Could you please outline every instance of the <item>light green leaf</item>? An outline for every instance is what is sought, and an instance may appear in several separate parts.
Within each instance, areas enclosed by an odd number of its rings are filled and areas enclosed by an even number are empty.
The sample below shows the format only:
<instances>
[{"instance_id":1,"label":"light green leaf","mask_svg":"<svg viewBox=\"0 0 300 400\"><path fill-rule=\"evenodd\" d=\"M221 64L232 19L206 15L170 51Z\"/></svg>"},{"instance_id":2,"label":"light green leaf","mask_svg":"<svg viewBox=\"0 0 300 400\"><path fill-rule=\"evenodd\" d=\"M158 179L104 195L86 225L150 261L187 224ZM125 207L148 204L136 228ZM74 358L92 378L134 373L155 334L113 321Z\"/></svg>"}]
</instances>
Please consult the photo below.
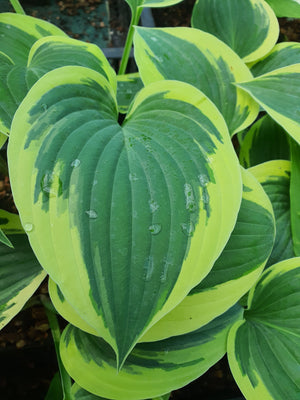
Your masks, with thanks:
<instances>
[{"instance_id":1,"label":"light green leaf","mask_svg":"<svg viewBox=\"0 0 300 400\"><path fill-rule=\"evenodd\" d=\"M256 119L259 109L258 104L242 91L234 87L233 83L252 79L252 75L241 59L225 44L212 35L197 29L180 27L176 28L146 28L136 27L134 40L135 56L141 78L146 86L152 82L167 79L183 81L191 84L199 89L214 102L222 114L229 128L231 135L249 126Z\"/></svg>"},{"instance_id":2,"label":"light green leaf","mask_svg":"<svg viewBox=\"0 0 300 400\"><path fill-rule=\"evenodd\" d=\"M279 159L290 160L289 141L288 136L285 130L266 114L265 116L261 118L254 124L252 126L245 136L240 147L239 157L241 165L247 168L270 160Z\"/></svg>"},{"instance_id":3,"label":"light green leaf","mask_svg":"<svg viewBox=\"0 0 300 400\"><path fill-rule=\"evenodd\" d=\"M300 18L300 4L299 0L266 0L267 3L273 8L275 12L278 17L285 17Z\"/></svg>"},{"instance_id":4,"label":"light green leaf","mask_svg":"<svg viewBox=\"0 0 300 400\"><path fill-rule=\"evenodd\" d=\"M292 140L290 140L291 158L291 168L290 191L291 225L292 235L293 249L296 256L300 256L300 195L300 190L299 192L300 184L300 162L299 164L300 156L300 149L299 144Z\"/></svg>"},{"instance_id":5,"label":"light green leaf","mask_svg":"<svg viewBox=\"0 0 300 400\"><path fill-rule=\"evenodd\" d=\"M252 64L250 69L254 77L256 77L265 74L274 70L294 64L300 64L300 43L292 42L282 42L284 43L279 43L273 48L271 52L260 60Z\"/></svg>"},{"instance_id":6,"label":"light green leaf","mask_svg":"<svg viewBox=\"0 0 300 400\"><path fill-rule=\"evenodd\" d=\"M262 399L267 400L298 399L300 395L300 381L299 376L300 352L300 258L292 258L281 262L266 270L257 284L251 291L249 296L248 309L244 314L245 320L237 322L230 331L228 341L228 357L231 370L236 381L247 400L253 400Z\"/></svg>"},{"instance_id":7,"label":"light green leaf","mask_svg":"<svg viewBox=\"0 0 300 400\"><path fill-rule=\"evenodd\" d=\"M122 361L135 343L146 330L182 300L191 289L207 274L226 243L234 226L240 204L242 191L239 165L230 140L225 122L215 106L197 89L185 83L169 81L158 82L148 86L138 93L122 127L117 122L117 108L114 92L103 76L90 69L79 67L64 67L48 73L35 84L19 107L12 125L12 134L8 149L11 182L15 201L32 246L42 265L58 285L66 299L82 318L110 343Z\"/></svg>"},{"instance_id":8,"label":"light green leaf","mask_svg":"<svg viewBox=\"0 0 300 400\"><path fill-rule=\"evenodd\" d=\"M300 144L300 112L299 108L300 100L300 64L295 64L293 65L281 68L263 75L250 81L236 84L237 86L242 88L252 96L275 121L279 124Z\"/></svg>"},{"instance_id":9,"label":"light green leaf","mask_svg":"<svg viewBox=\"0 0 300 400\"><path fill-rule=\"evenodd\" d=\"M28 242L27 235L10 235L9 238L15 248L12 249L0 243L0 329L4 327L22 308L38 287L46 276L46 272L41 269Z\"/></svg>"},{"instance_id":10,"label":"light green leaf","mask_svg":"<svg viewBox=\"0 0 300 400\"><path fill-rule=\"evenodd\" d=\"M192 16L192 27L197 28L212 34L224 42L230 47L246 62L251 62L262 57L270 51L276 43L279 35L279 25L276 17L271 7L263 0L197 0L194 6Z\"/></svg>"},{"instance_id":11,"label":"light green leaf","mask_svg":"<svg viewBox=\"0 0 300 400\"><path fill-rule=\"evenodd\" d=\"M257 179L262 185L265 191L269 197L272 204L275 216L276 226L276 236L274 246L270 257L266 266L272 265L282 260L289 258L294 257L291 229L290 208L290 162L283 160L275 160L273 161L269 161L251 168L249 170Z\"/></svg>"},{"instance_id":12,"label":"light green leaf","mask_svg":"<svg viewBox=\"0 0 300 400\"><path fill-rule=\"evenodd\" d=\"M24 78L24 71L26 67L29 51L33 44L40 38L51 35L61 35L65 36L65 33L55 26L46 21L19 14L11 13L1 13L0 17L0 90L1 94L0 99L0 148L6 139L10 129L10 125L15 111L20 100L20 92L23 92L26 85Z\"/></svg>"},{"instance_id":13,"label":"light green leaf","mask_svg":"<svg viewBox=\"0 0 300 400\"><path fill-rule=\"evenodd\" d=\"M117 100L119 112L126 114L128 110L129 106L132 101L134 97L138 92L144 86L140 77L138 73L134 73L130 74L122 75L117 75Z\"/></svg>"},{"instance_id":14,"label":"light green leaf","mask_svg":"<svg viewBox=\"0 0 300 400\"><path fill-rule=\"evenodd\" d=\"M63 362L69 374L80 386L97 395L111 399L122 400L135 400L153 398L183 386L201 375L225 354L227 334L232 324L241 318L243 310L239 307L235 306L224 314L200 329L189 334L183 335L152 343L138 344L127 358L121 371L116 372L117 366L113 351L102 339L86 333L70 325L63 331L60 349Z\"/></svg>"},{"instance_id":15,"label":"light green leaf","mask_svg":"<svg viewBox=\"0 0 300 400\"><path fill-rule=\"evenodd\" d=\"M159 321L142 337L141 341L148 341L159 340L170 336L182 334L198 328L223 313L238 301L243 295L249 291L260 275L271 252L273 245L275 233L275 223L271 204L267 196L255 178L247 171L243 170L242 174L244 191L241 206L235 227L227 244L208 275L200 284L196 286L182 302L163 318Z\"/></svg>"},{"instance_id":16,"label":"light green leaf","mask_svg":"<svg viewBox=\"0 0 300 400\"><path fill-rule=\"evenodd\" d=\"M21 224L20 218L18 214L11 213L5 210L0 210L0 228L4 233L9 234L15 234L20 233L24 234L24 230Z\"/></svg>"}]
</instances>

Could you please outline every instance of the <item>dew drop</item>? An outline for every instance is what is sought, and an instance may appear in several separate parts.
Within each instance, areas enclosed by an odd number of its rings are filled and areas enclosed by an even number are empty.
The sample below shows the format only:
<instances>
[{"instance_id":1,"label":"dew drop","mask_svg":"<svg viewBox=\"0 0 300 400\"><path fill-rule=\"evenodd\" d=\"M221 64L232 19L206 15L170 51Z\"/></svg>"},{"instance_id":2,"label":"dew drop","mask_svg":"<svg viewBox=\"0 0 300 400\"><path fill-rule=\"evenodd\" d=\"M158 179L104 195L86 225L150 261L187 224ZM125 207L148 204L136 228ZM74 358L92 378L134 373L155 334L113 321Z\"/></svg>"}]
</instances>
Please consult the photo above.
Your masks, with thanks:
<instances>
[{"instance_id":1,"label":"dew drop","mask_svg":"<svg viewBox=\"0 0 300 400\"><path fill-rule=\"evenodd\" d=\"M204 174L200 174L198 177L198 178L200 182L200 184L202 187L206 187L208 185L209 181L208 177L206 177L208 176Z\"/></svg>"},{"instance_id":2,"label":"dew drop","mask_svg":"<svg viewBox=\"0 0 300 400\"><path fill-rule=\"evenodd\" d=\"M159 206L157 202L153 200L149 200L149 204L151 213L155 213L159 208Z\"/></svg>"},{"instance_id":3,"label":"dew drop","mask_svg":"<svg viewBox=\"0 0 300 400\"><path fill-rule=\"evenodd\" d=\"M165 283L167 279L168 271L171 264L170 262L166 262L164 265L164 267L161 275L160 278L161 283Z\"/></svg>"},{"instance_id":4,"label":"dew drop","mask_svg":"<svg viewBox=\"0 0 300 400\"><path fill-rule=\"evenodd\" d=\"M24 226L24 230L27 232L32 232L33 230L33 224L29 223L26 223Z\"/></svg>"},{"instance_id":5,"label":"dew drop","mask_svg":"<svg viewBox=\"0 0 300 400\"><path fill-rule=\"evenodd\" d=\"M98 182L98 180L96 178L93 182L93 186L95 186Z\"/></svg>"},{"instance_id":6,"label":"dew drop","mask_svg":"<svg viewBox=\"0 0 300 400\"><path fill-rule=\"evenodd\" d=\"M203 192L202 195L202 200L204 204L208 204L209 202L209 194L207 192Z\"/></svg>"},{"instance_id":7,"label":"dew drop","mask_svg":"<svg viewBox=\"0 0 300 400\"><path fill-rule=\"evenodd\" d=\"M151 37L151 40L155 42L157 42L159 40L155 37Z\"/></svg>"},{"instance_id":8,"label":"dew drop","mask_svg":"<svg viewBox=\"0 0 300 400\"><path fill-rule=\"evenodd\" d=\"M157 224L154 224L150 225L148 229L149 229L149 230L152 235L156 235L160 233L162 228L161 224L155 223Z\"/></svg>"},{"instance_id":9,"label":"dew drop","mask_svg":"<svg viewBox=\"0 0 300 400\"><path fill-rule=\"evenodd\" d=\"M11 25L6 25L7 30L8 29L11 29Z\"/></svg>"},{"instance_id":10,"label":"dew drop","mask_svg":"<svg viewBox=\"0 0 300 400\"><path fill-rule=\"evenodd\" d=\"M137 181L138 179L135 173L130 173L129 176L129 180L132 181Z\"/></svg>"},{"instance_id":11,"label":"dew drop","mask_svg":"<svg viewBox=\"0 0 300 400\"><path fill-rule=\"evenodd\" d=\"M55 197L57 196L61 193L62 189L62 182L58 176L52 172L47 172L43 177L41 183L41 188L43 193L48 197Z\"/></svg>"},{"instance_id":12,"label":"dew drop","mask_svg":"<svg viewBox=\"0 0 300 400\"><path fill-rule=\"evenodd\" d=\"M196 203L194 197L193 190L191 185L187 183L185 183L184 186L184 191L186 203L186 209L191 212L195 211L196 207Z\"/></svg>"},{"instance_id":13,"label":"dew drop","mask_svg":"<svg viewBox=\"0 0 300 400\"><path fill-rule=\"evenodd\" d=\"M48 108L47 104L42 104L41 107L43 111L46 111Z\"/></svg>"},{"instance_id":14,"label":"dew drop","mask_svg":"<svg viewBox=\"0 0 300 400\"><path fill-rule=\"evenodd\" d=\"M71 166L75 168L79 166L81 162L80 161L79 159L75 159L71 164Z\"/></svg>"},{"instance_id":15,"label":"dew drop","mask_svg":"<svg viewBox=\"0 0 300 400\"><path fill-rule=\"evenodd\" d=\"M153 257L150 256L146 261L144 265L144 277L143 277L145 281L149 281L151 278L153 274L154 268Z\"/></svg>"},{"instance_id":16,"label":"dew drop","mask_svg":"<svg viewBox=\"0 0 300 400\"><path fill-rule=\"evenodd\" d=\"M182 223L181 226L182 231L185 235L189 237L193 236L194 230L195 232L195 227L193 223L194 222L190 222L186 223Z\"/></svg>"},{"instance_id":17,"label":"dew drop","mask_svg":"<svg viewBox=\"0 0 300 400\"><path fill-rule=\"evenodd\" d=\"M91 219L96 219L98 216L97 212L94 210L88 210L84 212L88 215L88 217Z\"/></svg>"}]
</instances>

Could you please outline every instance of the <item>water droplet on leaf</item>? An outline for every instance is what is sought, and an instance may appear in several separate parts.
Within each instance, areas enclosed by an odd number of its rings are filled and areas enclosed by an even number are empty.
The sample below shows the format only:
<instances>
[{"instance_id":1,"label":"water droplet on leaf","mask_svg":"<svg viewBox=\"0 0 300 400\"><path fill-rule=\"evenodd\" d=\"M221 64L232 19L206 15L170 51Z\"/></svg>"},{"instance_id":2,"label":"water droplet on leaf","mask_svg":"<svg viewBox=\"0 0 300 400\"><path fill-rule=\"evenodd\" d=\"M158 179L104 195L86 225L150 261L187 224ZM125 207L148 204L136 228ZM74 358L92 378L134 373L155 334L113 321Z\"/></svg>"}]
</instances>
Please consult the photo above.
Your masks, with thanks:
<instances>
[{"instance_id":1,"label":"water droplet on leaf","mask_svg":"<svg viewBox=\"0 0 300 400\"><path fill-rule=\"evenodd\" d=\"M152 235L156 235L160 233L162 228L161 224L155 223L157 224L153 224L149 226L149 230Z\"/></svg>"},{"instance_id":2,"label":"water droplet on leaf","mask_svg":"<svg viewBox=\"0 0 300 400\"><path fill-rule=\"evenodd\" d=\"M184 191L186 203L186 209L191 212L194 212L196 208L196 202L195 202L193 190L191 185L187 183L185 183L184 186Z\"/></svg>"},{"instance_id":3,"label":"water droplet on leaf","mask_svg":"<svg viewBox=\"0 0 300 400\"><path fill-rule=\"evenodd\" d=\"M168 273L169 267L171 264L170 262L165 262L163 270L161 275L160 278L161 283L165 283L166 282Z\"/></svg>"},{"instance_id":4,"label":"water droplet on leaf","mask_svg":"<svg viewBox=\"0 0 300 400\"><path fill-rule=\"evenodd\" d=\"M75 168L79 166L81 162L80 161L79 159L75 159L71 164L71 166Z\"/></svg>"},{"instance_id":5,"label":"water droplet on leaf","mask_svg":"<svg viewBox=\"0 0 300 400\"><path fill-rule=\"evenodd\" d=\"M42 192L48 197L55 197L61 194L62 188L62 182L58 176L52 172L47 172L43 177L41 183Z\"/></svg>"},{"instance_id":6,"label":"water droplet on leaf","mask_svg":"<svg viewBox=\"0 0 300 400\"><path fill-rule=\"evenodd\" d=\"M97 212L94 210L88 210L84 212L88 215L88 217L91 219L96 219L98 216Z\"/></svg>"},{"instance_id":7,"label":"water droplet on leaf","mask_svg":"<svg viewBox=\"0 0 300 400\"><path fill-rule=\"evenodd\" d=\"M135 173L130 173L129 176L129 180L132 181L137 181L138 179Z\"/></svg>"},{"instance_id":8,"label":"water droplet on leaf","mask_svg":"<svg viewBox=\"0 0 300 400\"><path fill-rule=\"evenodd\" d=\"M149 257L146 261L144 265L144 277L143 277L145 281L149 281L151 278L153 274L154 268L153 257L149 256Z\"/></svg>"},{"instance_id":9,"label":"water droplet on leaf","mask_svg":"<svg viewBox=\"0 0 300 400\"><path fill-rule=\"evenodd\" d=\"M189 221L191 222L186 223L182 223L181 226L182 231L185 235L189 237L193 236L194 230L195 232L195 227L193 223L193 222Z\"/></svg>"},{"instance_id":10,"label":"water droplet on leaf","mask_svg":"<svg viewBox=\"0 0 300 400\"><path fill-rule=\"evenodd\" d=\"M32 232L33 230L33 224L29 223L26 223L24 226L24 230L27 232Z\"/></svg>"},{"instance_id":11,"label":"water droplet on leaf","mask_svg":"<svg viewBox=\"0 0 300 400\"><path fill-rule=\"evenodd\" d=\"M200 181L200 185L203 187L207 186L209 182L209 180L207 176L208 175L202 174L201 173L198 177L199 181Z\"/></svg>"},{"instance_id":12,"label":"water droplet on leaf","mask_svg":"<svg viewBox=\"0 0 300 400\"><path fill-rule=\"evenodd\" d=\"M149 204L151 213L152 213L156 212L159 208L159 207L158 203L153 200L149 200Z\"/></svg>"},{"instance_id":13,"label":"water droplet on leaf","mask_svg":"<svg viewBox=\"0 0 300 400\"><path fill-rule=\"evenodd\" d=\"M42 104L41 107L43 111L46 111L48 108L47 104Z\"/></svg>"}]
</instances>

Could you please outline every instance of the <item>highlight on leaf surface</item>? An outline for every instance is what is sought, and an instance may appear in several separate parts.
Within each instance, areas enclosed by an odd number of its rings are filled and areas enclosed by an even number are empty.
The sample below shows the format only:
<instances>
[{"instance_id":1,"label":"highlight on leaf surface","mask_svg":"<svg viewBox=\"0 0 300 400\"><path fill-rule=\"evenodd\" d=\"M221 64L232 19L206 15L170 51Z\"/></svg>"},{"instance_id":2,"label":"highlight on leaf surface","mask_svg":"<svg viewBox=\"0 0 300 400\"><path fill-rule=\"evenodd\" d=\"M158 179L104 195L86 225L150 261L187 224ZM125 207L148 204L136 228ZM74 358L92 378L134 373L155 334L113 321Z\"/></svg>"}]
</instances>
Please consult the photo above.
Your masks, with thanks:
<instances>
[{"instance_id":1,"label":"highlight on leaf surface","mask_svg":"<svg viewBox=\"0 0 300 400\"><path fill-rule=\"evenodd\" d=\"M134 39L135 58L142 81L145 85L163 79L183 81L193 85L199 89L212 100L222 114L228 126L231 135L249 126L257 117L259 109L258 104L242 91L236 88L233 83L252 79L252 75L242 60L224 43L211 34L196 29L183 27L173 28L150 28L136 27Z\"/></svg>"},{"instance_id":2,"label":"highlight on leaf surface","mask_svg":"<svg viewBox=\"0 0 300 400\"><path fill-rule=\"evenodd\" d=\"M203 326L234 305L243 295L249 291L260 275L272 250L275 233L275 224L272 207L269 199L260 185L250 172L242 169L243 189L243 197L236 224L227 244L208 275L194 288L182 302L159 321L142 337L140 341L151 341L163 339L167 337L186 333Z\"/></svg>"},{"instance_id":3,"label":"highlight on leaf surface","mask_svg":"<svg viewBox=\"0 0 300 400\"><path fill-rule=\"evenodd\" d=\"M285 130L279 125L269 116L265 115L253 124L245 136L240 146L239 157L240 163L246 168L248 168L264 162L277 159L278 160L290 160L289 137Z\"/></svg>"},{"instance_id":4,"label":"highlight on leaf surface","mask_svg":"<svg viewBox=\"0 0 300 400\"><path fill-rule=\"evenodd\" d=\"M273 250L267 263L267 267L285 259L294 257L291 227L290 200L290 161L280 160L273 160L260 164L249 169L252 174L256 177L269 197L273 207L276 224L276 235Z\"/></svg>"},{"instance_id":5,"label":"highlight on leaf surface","mask_svg":"<svg viewBox=\"0 0 300 400\"><path fill-rule=\"evenodd\" d=\"M271 7L263 0L197 0L194 6L192 16L192 27L200 29L213 35L220 39L235 51L246 63L254 61L261 58L273 48L277 41L279 34L279 25L276 17Z\"/></svg>"},{"instance_id":6,"label":"highlight on leaf surface","mask_svg":"<svg viewBox=\"0 0 300 400\"><path fill-rule=\"evenodd\" d=\"M243 89L253 97L269 115L289 133L293 139L300 143L300 110L299 106L300 102L300 64L295 64L269 72L250 81L235 84Z\"/></svg>"},{"instance_id":7,"label":"highlight on leaf surface","mask_svg":"<svg viewBox=\"0 0 300 400\"><path fill-rule=\"evenodd\" d=\"M225 354L228 331L233 324L242 318L243 309L236 305L210 323L200 329L185 335L178 336L161 341L136 345L126 360L121 370L117 373L117 366L114 353L108 344L100 338L88 334L70 325L63 331L60 347L61 357L67 371L74 380L83 388L94 394L106 398L118 400L136 400L153 398L183 386L200 376Z\"/></svg>"},{"instance_id":8,"label":"highlight on leaf surface","mask_svg":"<svg viewBox=\"0 0 300 400\"><path fill-rule=\"evenodd\" d=\"M240 389L246 398L250 400L259 399L270 400L295 399L299 398L300 390L299 375L300 349L300 258L292 258L283 261L271 267L265 271L257 284L251 291L249 295L248 308L244 313L244 320L236 323L230 331L228 341L228 357L231 370Z\"/></svg>"},{"instance_id":9,"label":"highlight on leaf surface","mask_svg":"<svg viewBox=\"0 0 300 400\"><path fill-rule=\"evenodd\" d=\"M291 65L300 63L300 43L296 42L283 42L275 45L271 52L261 59L251 65L250 69L254 77L262 75L277 69Z\"/></svg>"},{"instance_id":10,"label":"highlight on leaf surface","mask_svg":"<svg viewBox=\"0 0 300 400\"><path fill-rule=\"evenodd\" d=\"M25 230L41 264L59 287L67 301L89 325L113 347L121 364L130 350L146 330L181 301L207 274L226 243L234 226L241 201L242 187L239 164L231 143L226 124L215 106L197 89L183 82L163 81L148 85L136 97L122 126L117 123L117 107L114 91L104 77L91 69L79 67L65 67L45 74L32 88L20 106L14 118L8 152L13 193Z\"/></svg>"},{"instance_id":11,"label":"highlight on leaf surface","mask_svg":"<svg viewBox=\"0 0 300 400\"><path fill-rule=\"evenodd\" d=\"M0 242L0 330L19 312L41 283L46 276L46 272L42 270L28 242L28 237L24 234L8 235L8 237L15 248L9 248Z\"/></svg>"}]
</instances>

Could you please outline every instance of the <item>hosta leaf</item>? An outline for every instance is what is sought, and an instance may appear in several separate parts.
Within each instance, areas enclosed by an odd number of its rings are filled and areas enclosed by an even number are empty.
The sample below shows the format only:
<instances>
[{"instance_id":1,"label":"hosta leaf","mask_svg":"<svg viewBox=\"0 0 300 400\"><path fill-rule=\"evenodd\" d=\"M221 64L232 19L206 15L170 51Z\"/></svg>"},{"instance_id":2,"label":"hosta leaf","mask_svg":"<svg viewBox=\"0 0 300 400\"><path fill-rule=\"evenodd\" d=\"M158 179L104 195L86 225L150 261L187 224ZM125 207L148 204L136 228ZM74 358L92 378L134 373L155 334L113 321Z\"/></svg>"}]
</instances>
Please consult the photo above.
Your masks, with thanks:
<instances>
[{"instance_id":1,"label":"hosta leaf","mask_svg":"<svg viewBox=\"0 0 300 400\"><path fill-rule=\"evenodd\" d=\"M32 295L46 276L46 272L41 269L28 242L27 235L16 234L18 235L10 235L9 238L15 248L12 249L0 243L0 329L4 327L22 308L27 301Z\"/></svg>"},{"instance_id":2,"label":"hosta leaf","mask_svg":"<svg viewBox=\"0 0 300 400\"><path fill-rule=\"evenodd\" d=\"M232 83L251 79L252 75L241 59L225 44L212 35L197 29L180 27L176 28L146 28L136 27L134 40L135 46L135 57L141 77L145 85L163 79L170 79L182 81L189 83L201 90L214 102L222 114L229 128L231 134L243 129L252 123L258 114L258 105L241 91L236 89Z\"/></svg>"},{"instance_id":3,"label":"hosta leaf","mask_svg":"<svg viewBox=\"0 0 300 400\"><path fill-rule=\"evenodd\" d=\"M245 136L240 147L239 157L241 165L247 168L270 160L279 159L290 160L289 141L288 136L285 130L266 114L265 116L261 118L254 124L252 126Z\"/></svg>"},{"instance_id":4,"label":"hosta leaf","mask_svg":"<svg viewBox=\"0 0 300 400\"><path fill-rule=\"evenodd\" d=\"M61 35L65 36L65 33L55 26L46 21L19 14L11 13L0 13L0 35L1 39L0 44L0 115L0 145L6 140L5 134L9 133L11 121L20 99L18 94L24 88L24 70L26 66L29 52L33 44L40 38L51 35Z\"/></svg>"},{"instance_id":5,"label":"hosta leaf","mask_svg":"<svg viewBox=\"0 0 300 400\"><path fill-rule=\"evenodd\" d=\"M120 113L127 113L129 106L132 101L134 97L140 89L142 89L143 85L142 81L138 73L130 73L132 74L120 75L117 76L117 98L118 108Z\"/></svg>"},{"instance_id":6,"label":"hosta leaf","mask_svg":"<svg viewBox=\"0 0 300 400\"><path fill-rule=\"evenodd\" d=\"M300 63L300 43L292 42L284 42L276 44L276 45L269 54L253 64L252 64L250 69L254 77L265 74L274 70L294 64Z\"/></svg>"},{"instance_id":7,"label":"hosta leaf","mask_svg":"<svg viewBox=\"0 0 300 400\"><path fill-rule=\"evenodd\" d=\"M60 374L57 372L54 376L50 384L48 391L44 400L61 400L65 397L64 396L62 388Z\"/></svg>"},{"instance_id":8,"label":"hosta leaf","mask_svg":"<svg viewBox=\"0 0 300 400\"><path fill-rule=\"evenodd\" d=\"M224 42L230 47L246 62L251 62L262 57L271 50L277 41L279 33L279 27L277 19L271 7L264 0L222 0L221 2L217 0L197 0L194 6L192 16L192 27L197 28L214 35Z\"/></svg>"},{"instance_id":9,"label":"hosta leaf","mask_svg":"<svg viewBox=\"0 0 300 400\"><path fill-rule=\"evenodd\" d=\"M24 234L24 230L21 224L20 218L18 214L11 213L5 210L0 210L0 229L2 229L4 233L9 234L16 234L20 233Z\"/></svg>"},{"instance_id":10,"label":"hosta leaf","mask_svg":"<svg viewBox=\"0 0 300 400\"><path fill-rule=\"evenodd\" d=\"M257 280L272 250L275 232L275 226L272 207L267 196L255 178L248 172L243 169L243 198L235 227L227 244L208 275L200 284L195 287L183 301L149 330L140 341L148 341L158 340L170 336L186 333L207 323L219 315L223 313L239 300L253 285Z\"/></svg>"},{"instance_id":11,"label":"hosta leaf","mask_svg":"<svg viewBox=\"0 0 300 400\"><path fill-rule=\"evenodd\" d=\"M285 17L300 18L300 5L299 0L283 0L285 1L279 0L266 0L267 3L273 8L275 12L278 17Z\"/></svg>"},{"instance_id":12,"label":"hosta leaf","mask_svg":"<svg viewBox=\"0 0 300 400\"><path fill-rule=\"evenodd\" d=\"M279 124L300 144L300 114L299 110L300 96L300 64L295 64L290 66L284 67L266 74L247 82L236 84L250 94L265 110L275 121Z\"/></svg>"},{"instance_id":13,"label":"hosta leaf","mask_svg":"<svg viewBox=\"0 0 300 400\"><path fill-rule=\"evenodd\" d=\"M0 227L0 242L6 245L6 246L13 247L12 243L11 242L9 239L1 229Z\"/></svg>"},{"instance_id":14,"label":"hosta leaf","mask_svg":"<svg viewBox=\"0 0 300 400\"><path fill-rule=\"evenodd\" d=\"M270 199L274 210L276 225L276 236L273 249L267 264L269 266L280 261L294 256L291 231L290 210L290 195L289 191L290 185L290 161L276 160L274 161L269 161L251 168L250 167L250 172L259 180Z\"/></svg>"},{"instance_id":15,"label":"hosta leaf","mask_svg":"<svg viewBox=\"0 0 300 400\"><path fill-rule=\"evenodd\" d=\"M294 258L280 262L269 269L263 274L256 287L250 292L248 305L249 309L244 314L245 320L236 323L230 332L228 342L228 356L231 369L235 379L244 395L248 400L261 399L267 400L298 399L300 395L299 367L300 361L300 258Z\"/></svg>"},{"instance_id":16,"label":"hosta leaf","mask_svg":"<svg viewBox=\"0 0 300 400\"><path fill-rule=\"evenodd\" d=\"M9 151L10 176L15 200L25 229L29 235L31 244L41 263L60 288L66 299L85 321L95 329L115 350L121 361L140 336L153 324L184 298L187 293L207 274L223 248L234 226L241 199L240 169L223 119L214 105L199 91L186 83L165 81L149 85L139 92L122 127L117 122L117 109L115 94L104 77L92 70L80 67L65 67L48 73L33 86L16 113L13 123Z\"/></svg>"},{"instance_id":17,"label":"hosta leaf","mask_svg":"<svg viewBox=\"0 0 300 400\"><path fill-rule=\"evenodd\" d=\"M77 65L87 67L95 70L102 74L110 83L116 91L116 79L115 74L101 50L95 45L86 43L63 36L48 36L35 41L26 59L26 63L13 65L3 78L2 87L4 95L3 100L3 108L7 113L7 131L11 123L11 120L17 108L33 84L42 76L48 72L62 66L73 65Z\"/></svg>"},{"instance_id":18,"label":"hosta leaf","mask_svg":"<svg viewBox=\"0 0 300 400\"><path fill-rule=\"evenodd\" d=\"M300 194L299 190L300 186L300 166L299 162L300 158L300 149L299 144L292 140L290 141L291 155L291 169L290 192L291 224L293 247L293 249L296 256L300 256L300 197L299 199Z\"/></svg>"},{"instance_id":19,"label":"hosta leaf","mask_svg":"<svg viewBox=\"0 0 300 400\"><path fill-rule=\"evenodd\" d=\"M133 350L127 359L121 371L117 375L116 371L117 367L112 349L101 339L86 333L70 325L63 332L60 349L63 362L69 374L80 386L97 395L111 399L122 400L136 400L155 397L183 386L201 375L225 354L227 334L229 329L233 323L241 318L242 312L241 308L236 306L204 327L189 334L183 335L152 343L138 344Z\"/></svg>"}]
</instances>

